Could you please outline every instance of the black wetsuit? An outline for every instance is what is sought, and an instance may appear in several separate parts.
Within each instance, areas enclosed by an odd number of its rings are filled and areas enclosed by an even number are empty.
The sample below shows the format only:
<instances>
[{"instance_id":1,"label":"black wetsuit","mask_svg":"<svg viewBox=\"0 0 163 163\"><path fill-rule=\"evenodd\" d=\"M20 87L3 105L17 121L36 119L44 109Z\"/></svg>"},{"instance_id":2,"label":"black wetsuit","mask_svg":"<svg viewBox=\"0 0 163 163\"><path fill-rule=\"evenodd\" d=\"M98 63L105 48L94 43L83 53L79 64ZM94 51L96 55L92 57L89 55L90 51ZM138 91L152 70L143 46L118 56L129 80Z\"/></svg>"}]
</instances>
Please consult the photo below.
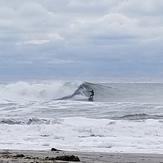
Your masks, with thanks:
<instances>
[{"instance_id":1,"label":"black wetsuit","mask_svg":"<svg viewBox=\"0 0 163 163\"><path fill-rule=\"evenodd\" d=\"M91 96L93 99L94 93L93 89L92 91L88 91L91 92L90 98Z\"/></svg>"}]
</instances>

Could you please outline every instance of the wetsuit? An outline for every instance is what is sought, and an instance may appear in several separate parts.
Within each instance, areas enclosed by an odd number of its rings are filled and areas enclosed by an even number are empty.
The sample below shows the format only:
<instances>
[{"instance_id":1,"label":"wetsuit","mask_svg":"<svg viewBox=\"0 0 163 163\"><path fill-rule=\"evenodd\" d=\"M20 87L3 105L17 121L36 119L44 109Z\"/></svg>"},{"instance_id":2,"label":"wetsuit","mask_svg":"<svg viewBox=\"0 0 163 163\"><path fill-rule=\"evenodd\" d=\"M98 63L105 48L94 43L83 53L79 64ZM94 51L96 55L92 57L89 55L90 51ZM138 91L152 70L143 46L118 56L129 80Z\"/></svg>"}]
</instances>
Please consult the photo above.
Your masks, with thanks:
<instances>
[{"instance_id":1,"label":"wetsuit","mask_svg":"<svg viewBox=\"0 0 163 163\"><path fill-rule=\"evenodd\" d=\"M88 92L91 92L90 98L91 97L95 96L94 95L94 91L93 90Z\"/></svg>"}]
</instances>

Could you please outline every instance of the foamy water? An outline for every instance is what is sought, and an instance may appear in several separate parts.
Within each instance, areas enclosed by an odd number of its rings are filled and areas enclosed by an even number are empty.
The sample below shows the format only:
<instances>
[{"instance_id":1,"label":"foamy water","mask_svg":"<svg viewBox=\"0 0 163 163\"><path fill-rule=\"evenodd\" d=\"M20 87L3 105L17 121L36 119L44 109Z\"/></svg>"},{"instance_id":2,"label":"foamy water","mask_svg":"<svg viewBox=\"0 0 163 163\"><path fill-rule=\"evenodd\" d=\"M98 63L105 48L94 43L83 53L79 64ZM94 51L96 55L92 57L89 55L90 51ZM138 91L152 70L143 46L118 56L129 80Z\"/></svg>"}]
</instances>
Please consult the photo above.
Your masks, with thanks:
<instances>
[{"instance_id":1,"label":"foamy water","mask_svg":"<svg viewBox=\"0 0 163 163\"><path fill-rule=\"evenodd\" d=\"M5 83L0 83L0 149L47 149L56 148L66 150L90 151L109 152L163 153L163 105L162 101L163 97L163 83L97 83L78 82L48 81L43 82L27 82ZM93 89L95 92L94 102L89 102L88 99L89 94L88 91Z\"/></svg>"}]
</instances>

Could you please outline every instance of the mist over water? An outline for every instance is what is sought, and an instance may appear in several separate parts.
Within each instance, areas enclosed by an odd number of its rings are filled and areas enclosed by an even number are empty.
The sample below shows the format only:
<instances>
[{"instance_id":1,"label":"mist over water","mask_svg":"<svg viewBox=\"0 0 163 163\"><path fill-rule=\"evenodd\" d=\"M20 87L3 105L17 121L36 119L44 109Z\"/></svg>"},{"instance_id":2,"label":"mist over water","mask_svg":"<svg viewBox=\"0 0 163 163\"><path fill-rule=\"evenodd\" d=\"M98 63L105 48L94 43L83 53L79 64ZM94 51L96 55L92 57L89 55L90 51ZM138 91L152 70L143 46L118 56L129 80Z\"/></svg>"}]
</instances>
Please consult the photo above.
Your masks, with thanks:
<instances>
[{"instance_id":1,"label":"mist over water","mask_svg":"<svg viewBox=\"0 0 163 163\"><path fill-rule=\"evenodd\" d=\"M53 81L41 81L39 82L26 82L4 83L0 83L0 129L2 134L0 136L0 148L25 149L49 149L53 147L61 149L70 150L96 151L113 152L135 152L158 153L162 153L163 149L163 138L162 140L163 134L162 126L163 120L163 83L92 83L79 81L77 82ZM89 94L90 89L95 91L94 102L88 101Z\"/></svg>"}]
</instances>

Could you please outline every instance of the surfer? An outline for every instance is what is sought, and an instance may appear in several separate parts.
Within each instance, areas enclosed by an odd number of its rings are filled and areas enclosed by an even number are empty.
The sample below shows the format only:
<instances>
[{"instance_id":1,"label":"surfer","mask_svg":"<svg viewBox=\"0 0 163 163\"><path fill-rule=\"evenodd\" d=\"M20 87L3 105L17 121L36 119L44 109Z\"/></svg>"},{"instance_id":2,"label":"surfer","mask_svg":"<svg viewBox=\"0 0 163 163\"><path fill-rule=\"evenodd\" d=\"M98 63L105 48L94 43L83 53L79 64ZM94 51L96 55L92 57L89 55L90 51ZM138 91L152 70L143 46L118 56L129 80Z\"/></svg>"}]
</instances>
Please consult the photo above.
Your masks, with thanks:
<instances>
[{"instance_id":1,"label":"surfer","mask_svg":"<svg viewBox=\"0 0 163 163\"><path fill-rule=\"evenodd\" d=\"M93 89L92 91L88 91L91 92L90 97L91 98L93 98L94 94L94 93Z\"/></svg>"}]
</instances>

